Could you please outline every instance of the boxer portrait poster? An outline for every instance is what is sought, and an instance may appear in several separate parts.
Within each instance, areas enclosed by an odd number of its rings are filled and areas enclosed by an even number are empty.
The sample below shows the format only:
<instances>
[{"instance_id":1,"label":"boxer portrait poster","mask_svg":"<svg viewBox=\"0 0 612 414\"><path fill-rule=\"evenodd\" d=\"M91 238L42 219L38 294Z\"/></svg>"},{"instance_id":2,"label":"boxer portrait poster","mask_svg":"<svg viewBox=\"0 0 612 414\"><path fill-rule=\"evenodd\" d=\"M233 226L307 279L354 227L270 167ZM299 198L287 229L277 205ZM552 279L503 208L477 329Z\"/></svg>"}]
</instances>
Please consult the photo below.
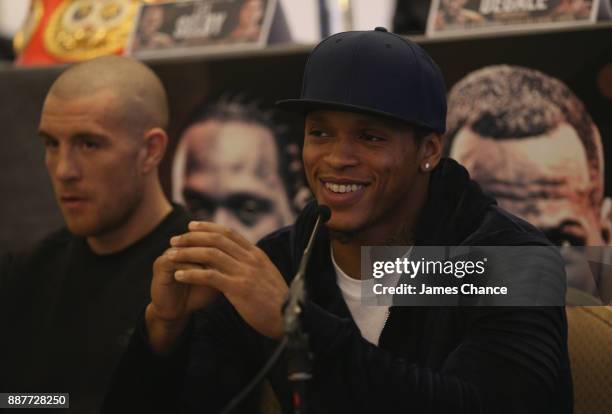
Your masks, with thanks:
<instances>
[{"instance_id":1,"label":"boxer portrait poster","mask_svg":"<svg viewBox=\"0 0 612 414\"><path fill-rule=\"evenodd\" d=\"M277 0L198 0L196 1L181 1L147 4L142 4L126 52L139 57L172 56L188 53L196 53L201 54L211 50L218 51L259 48L266 44Z\"/></svg>"},{"instance_id":2,"label":"boxer portrait poster","mask_svg":"<svg viewBox=\"0 0 612 414\"><path fill-rule=\"evenodd\" d=\"M573 26L595 22L597 15L599 0L432 0L427 26L427 34L431 36L448 36L482 32L498 32L502 30L524 30L530 28Z\"/></svg>"}]
</instances>

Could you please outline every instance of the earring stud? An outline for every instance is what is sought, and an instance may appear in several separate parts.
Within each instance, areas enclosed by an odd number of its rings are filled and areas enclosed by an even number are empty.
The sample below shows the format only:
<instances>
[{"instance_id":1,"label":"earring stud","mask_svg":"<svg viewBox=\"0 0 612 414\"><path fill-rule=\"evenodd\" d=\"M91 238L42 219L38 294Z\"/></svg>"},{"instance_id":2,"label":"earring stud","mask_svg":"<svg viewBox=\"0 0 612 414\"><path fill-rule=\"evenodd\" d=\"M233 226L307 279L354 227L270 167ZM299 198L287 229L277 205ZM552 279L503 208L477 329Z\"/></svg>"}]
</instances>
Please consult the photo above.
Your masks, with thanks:
<instances>
[{"instance_id":1,"label":"earring stud","mask_svg":"<svg viewBox=\"0 0 612 414\"><path fill-rule=\"evenodd\" d=\"M427 162L424 167L425 170L428 170L430 166L431 165Z\"/></svg>"}]
</instances>

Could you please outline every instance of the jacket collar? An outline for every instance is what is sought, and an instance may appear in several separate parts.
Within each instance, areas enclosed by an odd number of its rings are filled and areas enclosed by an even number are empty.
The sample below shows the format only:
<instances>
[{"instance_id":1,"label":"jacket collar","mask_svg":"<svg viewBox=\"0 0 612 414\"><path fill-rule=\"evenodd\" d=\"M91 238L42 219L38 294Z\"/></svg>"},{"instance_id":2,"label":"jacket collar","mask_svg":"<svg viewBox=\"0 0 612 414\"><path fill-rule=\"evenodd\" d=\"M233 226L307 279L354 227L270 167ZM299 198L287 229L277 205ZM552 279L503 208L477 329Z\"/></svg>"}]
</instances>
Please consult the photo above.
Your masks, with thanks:
<instances>
[{"instance_id":1,"label":"jacket collar","mask_svg":"<svg viewBox=\"0 0 612 414\"><path fill-rule=\"evenodd\" d=\"M444 245L449 246L458 245L477 229L484 217L486 210L497 203L491 196L485 195L478 184L471 179L466 169L454 160L445 157L431 174L428 196L416 233L416 245Z\"/></svg>"}]
</instances>

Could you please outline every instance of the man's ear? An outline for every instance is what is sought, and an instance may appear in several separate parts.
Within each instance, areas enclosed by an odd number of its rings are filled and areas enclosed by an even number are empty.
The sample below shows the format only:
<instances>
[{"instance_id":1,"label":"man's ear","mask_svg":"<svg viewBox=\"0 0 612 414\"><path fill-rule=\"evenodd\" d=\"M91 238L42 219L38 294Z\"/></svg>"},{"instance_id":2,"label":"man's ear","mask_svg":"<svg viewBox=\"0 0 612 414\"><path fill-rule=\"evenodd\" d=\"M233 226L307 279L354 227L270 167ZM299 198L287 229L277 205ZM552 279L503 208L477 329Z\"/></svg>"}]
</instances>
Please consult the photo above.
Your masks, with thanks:
<instances>
[{"instance_id":1,"label":"man's ear","mask_svg":"<svg viewBox=\"0 0 612 414\"><path fill-rule=\"evenodd\" d=\"M434 169L438 164L442 156L443 146L442 136L438 133L433 132L422 138L422 140L419 149L421 157L420 168L423 172L428 172Z\"/></svg>"},{"instance_id":2,"label":"man's ear","mask_svg":"<svg viewBox=\"0 0 612 414\"><path fill-rule=\"evenodd\" d=\"M157 167L161 162L165 154L168 144L169 139L167 133L161 128L158 127L147 130L144 134L142 171L144 174L148 173Z\"/></svg>"}]
</instances>

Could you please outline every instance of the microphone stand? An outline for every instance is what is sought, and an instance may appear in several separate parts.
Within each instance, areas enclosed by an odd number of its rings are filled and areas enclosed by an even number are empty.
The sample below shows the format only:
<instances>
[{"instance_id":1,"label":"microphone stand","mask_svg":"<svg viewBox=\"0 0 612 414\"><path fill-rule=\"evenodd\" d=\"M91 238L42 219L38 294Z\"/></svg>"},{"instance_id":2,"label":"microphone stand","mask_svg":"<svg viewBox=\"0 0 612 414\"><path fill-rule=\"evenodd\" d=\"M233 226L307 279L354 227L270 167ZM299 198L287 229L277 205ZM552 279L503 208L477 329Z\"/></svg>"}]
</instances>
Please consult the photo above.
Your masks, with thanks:
<instances>
[{"instance_id":1,"label":"microphone stand","mask_svg":"<svg viewBox=\"0 0 612 414\"><path fill-rule=\"evenodd\" d=\"M292 385L292 402L295 414L306 414L309 412L308 401L308 385L313 376L312 371L313 360L308 341L308 335L304 333L299 323L298 323L294 331L290 332L286 331L287 344L288 378Z\"/></svg>"},{"instance_id":2,"label":"microphone stand","mask_svg":"<svg viewBox=\"0 0 612 414\"><path fill-rule=\"evenodd\" d=\"M287 343L288 378L293 388L292 400L295 414L308 414L308 384L312 377L313 358L309 346L308 335L303 332L299 318L306 296L304 279L306 269L316 236L321 225L330 218L330 210L325 206L320 206L318 217L303 255L296 275L292 281L289 290L289 299L284 312L284 331Z\"/></svg>"}]
</instances>

